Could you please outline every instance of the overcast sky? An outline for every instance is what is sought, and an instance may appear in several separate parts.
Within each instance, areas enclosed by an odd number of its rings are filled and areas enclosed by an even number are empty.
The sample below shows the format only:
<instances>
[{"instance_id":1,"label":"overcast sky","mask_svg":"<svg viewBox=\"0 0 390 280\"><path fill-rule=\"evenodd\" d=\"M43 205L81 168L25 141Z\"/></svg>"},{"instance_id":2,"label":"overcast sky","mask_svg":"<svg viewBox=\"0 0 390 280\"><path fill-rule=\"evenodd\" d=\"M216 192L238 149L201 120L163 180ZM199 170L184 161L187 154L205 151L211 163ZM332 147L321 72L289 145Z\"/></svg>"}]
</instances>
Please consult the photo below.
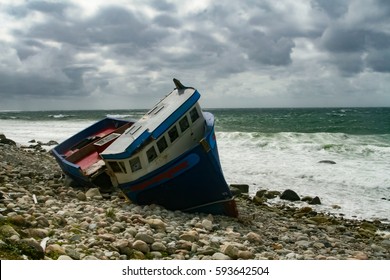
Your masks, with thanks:
<instances>
[{"instance_id":1,"label":"overcast sky","mask_svg":"<svg viewBox=\"0 0 390 280\"><path fill-rule=\"evenodd\" d=\"M202 95L201 104L205 107L273 107L390 106L390 0L258 0L226 1L110 0L38 1L0 0L0 110L104 109L124 109L149 108L175 87L171 79L176 77L185 85L196 87Z\"/></svg>"}]
</instances>

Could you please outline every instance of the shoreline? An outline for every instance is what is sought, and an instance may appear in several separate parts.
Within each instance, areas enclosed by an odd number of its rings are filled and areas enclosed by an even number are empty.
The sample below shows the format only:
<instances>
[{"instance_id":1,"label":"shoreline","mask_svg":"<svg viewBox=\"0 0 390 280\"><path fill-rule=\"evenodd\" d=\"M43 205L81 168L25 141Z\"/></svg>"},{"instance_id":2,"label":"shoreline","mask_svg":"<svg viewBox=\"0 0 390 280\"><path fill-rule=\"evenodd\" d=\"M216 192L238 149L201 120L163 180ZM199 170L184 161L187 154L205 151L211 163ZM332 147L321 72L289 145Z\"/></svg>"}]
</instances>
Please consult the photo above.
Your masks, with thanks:
<instances>
[{"instance_id":1,"label":"shoreline","mask_svg":"<svg viewBox=\"0 0 390 280\"><path fill-rule=\"evenodd\" d=\"M120 193L102 194L97 190L75 188L70 186L54 159L48 152L38 149L24 149L9 143L0 145L0 191L2 195L0 202L0 259L95 259L99 260L110 259L190 259L194 260L211 259L253 259L324 260L365 259L386 260L390 259L390 225L377 220L373 221L348 219L317 212L309 205L298 205L288 202L278 205L256 202L244 194L236 197L239 214L238 218L200 214L191 214L178 211L170 211L156 205L139 206L126 201Z\"/></svg>"}]
</instances>

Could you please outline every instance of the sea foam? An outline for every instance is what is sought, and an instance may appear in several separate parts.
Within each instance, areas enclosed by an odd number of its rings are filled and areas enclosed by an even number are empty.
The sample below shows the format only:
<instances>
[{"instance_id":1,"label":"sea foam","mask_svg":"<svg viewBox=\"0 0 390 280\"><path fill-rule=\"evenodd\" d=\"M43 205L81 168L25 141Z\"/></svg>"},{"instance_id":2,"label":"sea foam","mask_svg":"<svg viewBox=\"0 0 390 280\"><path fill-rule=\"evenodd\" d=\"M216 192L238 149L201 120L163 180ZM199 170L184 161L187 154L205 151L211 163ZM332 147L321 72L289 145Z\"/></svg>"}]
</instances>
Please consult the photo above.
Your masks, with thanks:
<instances>
[{"instance_id":1,"label":"sea foam","mask_svg":"<svg viewBox=\"0 0 390 280\"><path fill-rule=\"evenodd\" d=\"M320 196L323 205L317 207L322 211L344 214L348 217L352 217L370 219L381 218L390 220L390 199L389 195L390 185L390 148L387 137L379 135L375 136L371 135L362 136L339 133L268 133L218 132L217 138L222 167L227 181L231 183L248 183L251 187L251 195L255 194L257 190L262 189L280 190L293 189L302 196ZM336 164L329 164L319 163L323 160L328 160L336 162ZM339 210L332 209L334 205L341 206Z\"/></svg>"}]
</instances>

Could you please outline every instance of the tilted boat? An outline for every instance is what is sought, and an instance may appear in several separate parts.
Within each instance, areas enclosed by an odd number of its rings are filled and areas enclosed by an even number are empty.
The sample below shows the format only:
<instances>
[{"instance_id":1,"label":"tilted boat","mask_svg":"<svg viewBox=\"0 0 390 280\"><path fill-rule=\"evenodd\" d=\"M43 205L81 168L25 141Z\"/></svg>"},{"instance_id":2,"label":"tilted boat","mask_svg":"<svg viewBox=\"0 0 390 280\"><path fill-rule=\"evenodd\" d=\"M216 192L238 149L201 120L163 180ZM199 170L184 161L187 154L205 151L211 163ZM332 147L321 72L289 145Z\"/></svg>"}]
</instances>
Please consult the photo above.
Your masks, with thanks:
<instances>
[{"instance_id":1,"label":"tilted boat","mask_svg":"<svg viewBox=\"0 0 390 280\"><path fill-rule=\"evenodd\" d=\"M107 172L107 168L103 160L99 154L106 148L128 128L135 122L107 117L95 123L64 141L52 149L51 152L57 161L63 172L78 184L89 187L98 187L102 190L108 190L112 189L112 184L111 179Z\"/></svg>"},{"instance_id":2,"label":"tilted boat","mask_svg":"<svg viewBox=\"0 0 390 280\"><path fill-rule=\"evenodd\" d=\"M128 129L104 150L100 154L106 164L108 171L115 186L119 187L130 200L138 204L156 204L161 205L168 209L192 212L202 212L232 216L238 216L236 205L222 172L214 129L215 118L211 113L202 111L198 102L200 95L196 89L183 86L178 80L174 79L176 88L161 100L139 120Z\"/></svg>"}]
</instances>

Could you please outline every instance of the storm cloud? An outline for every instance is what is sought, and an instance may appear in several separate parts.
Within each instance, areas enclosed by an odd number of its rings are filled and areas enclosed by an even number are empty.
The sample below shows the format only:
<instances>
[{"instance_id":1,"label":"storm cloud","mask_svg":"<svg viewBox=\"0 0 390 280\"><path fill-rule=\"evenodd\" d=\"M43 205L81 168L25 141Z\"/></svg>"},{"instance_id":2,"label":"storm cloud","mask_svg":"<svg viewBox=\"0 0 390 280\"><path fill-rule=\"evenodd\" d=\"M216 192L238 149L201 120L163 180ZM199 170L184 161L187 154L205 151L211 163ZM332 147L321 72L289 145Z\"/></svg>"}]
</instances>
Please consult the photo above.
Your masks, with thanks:
<instances>
[{"instance_id":1,"label":"storm cloud","mask_svg":"<svg viewBox=\"0 0 390 280\"><path fill-rule=\"evenodd\" d=\"M390 2L381 0L367 0L255 1L233 1L222 5L215 1L109 1L21 1L4 1L0 8L0 21L2 25L0 32L0 110L21 109L83 109L148 108L173 88L172 78L176 77L185 84L198 88L203 97L202 102L205 107L371 106L390 106Z\"/></svg>"}]
</instances>

